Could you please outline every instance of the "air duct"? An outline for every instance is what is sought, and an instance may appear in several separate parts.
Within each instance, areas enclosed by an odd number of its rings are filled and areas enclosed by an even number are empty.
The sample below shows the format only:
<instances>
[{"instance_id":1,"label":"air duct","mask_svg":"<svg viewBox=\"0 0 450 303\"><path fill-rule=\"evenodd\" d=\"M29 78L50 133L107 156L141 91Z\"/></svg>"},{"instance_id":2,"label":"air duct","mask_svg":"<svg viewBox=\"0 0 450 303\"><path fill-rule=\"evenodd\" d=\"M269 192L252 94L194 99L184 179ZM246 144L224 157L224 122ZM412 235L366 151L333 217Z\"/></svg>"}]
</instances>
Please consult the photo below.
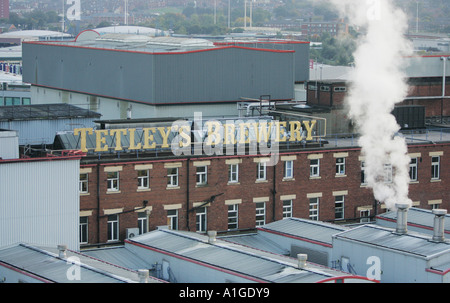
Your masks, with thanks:
<instances>
[{"instance_id":1,"label":"air duct","mask_svg":"<svg viewBox=\"0 0 450 303\"><path fill-rule=\"evenodd\" d=\"M298 264L298 268L302 269L306 267L307 255L308 254L297 254Z\"/></svg>"},{"instance_id":2,"label":"air duct","mask_svg":"<svg viewBox=\"0 0 450 303\"><path fill-rule=\"evenodd\" d=\"M410 204L396 204L397 210L397 222L396 233L399 234L406 234L407 232L407 212L409 205Z\"/></svg>"},{"instance_id":3,"label":"air duct","mask_svg":"<svg viewBox=\"0 0 450 303\"><path fill-rule=\"evenodd\" d=\"M434 225L432 241L439 242L444 242L445 240L445 236L444 232L445 228L444 227L444 223L445 215L447 214L447 210L445 209L433 209L432 212L435 215L434 220Z\"/></svg>"}]
</instances>

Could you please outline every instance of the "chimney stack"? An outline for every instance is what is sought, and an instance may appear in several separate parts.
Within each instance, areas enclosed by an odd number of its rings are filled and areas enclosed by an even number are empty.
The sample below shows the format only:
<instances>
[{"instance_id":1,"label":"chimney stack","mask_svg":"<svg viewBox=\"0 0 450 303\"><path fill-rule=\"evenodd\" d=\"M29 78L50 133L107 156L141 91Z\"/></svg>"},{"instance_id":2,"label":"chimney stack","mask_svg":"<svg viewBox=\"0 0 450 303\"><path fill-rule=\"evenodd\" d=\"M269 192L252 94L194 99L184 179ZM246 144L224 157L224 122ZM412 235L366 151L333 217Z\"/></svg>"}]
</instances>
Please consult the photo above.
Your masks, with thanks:
<instances>
[{"instance_id":1,"label":"chimney stack","mask_svg":"<svg viewBox=\"0 0 450 303\"><path fill-rule=\"evenodd\" d=\"M432 241L439 242L444 242L445 240L445 230L444 223L445 215L447 214L447 210L445 209L433 209L432 212L435 215L434 220L434 229L433 234Z\"/></svg>"},{"instance_id":2,"label":"chimney stack","mask_svg":"<svg viewBox=\"0 0 450 303\"><path fill-rule=\"evenodd\" d=\"M406 234L407 232L407 212L409 205L410 204L396 204L397 210L397 222L396 233L399 234Z\"/></svg>"},{"instance_id":3,"label":"chimney stack","mask_svg":"<svg viewBox=\"0 0 450 303\"><path fill-rule=\"evenodd\" d=\"M216 231L209 231L207 232L208 236L208 243L214 243L216 241L216 237L217 233Z\"/></svg>"},{"instance_id":4,"label":"chimney stack","mask_svg":"<svg viewBox=\"0 0 450 303\"><path fill-rule=\"evenodd\" d=\"M57 247L59 251L59 257L63 259L66 259L67 257L66 250L67 252L67 245L58 245Z\"/></svg>"},{"instance_id":5,"label":"chimney stack","mask_svg":"<svg viewBox=\"0 0 450 303\"><path fill-rule=\"evenodd\" d=\"M298 268L302 269L306 267L307 255L308 254L297 254L298 264Z\"/></svg>"}]
</instances>

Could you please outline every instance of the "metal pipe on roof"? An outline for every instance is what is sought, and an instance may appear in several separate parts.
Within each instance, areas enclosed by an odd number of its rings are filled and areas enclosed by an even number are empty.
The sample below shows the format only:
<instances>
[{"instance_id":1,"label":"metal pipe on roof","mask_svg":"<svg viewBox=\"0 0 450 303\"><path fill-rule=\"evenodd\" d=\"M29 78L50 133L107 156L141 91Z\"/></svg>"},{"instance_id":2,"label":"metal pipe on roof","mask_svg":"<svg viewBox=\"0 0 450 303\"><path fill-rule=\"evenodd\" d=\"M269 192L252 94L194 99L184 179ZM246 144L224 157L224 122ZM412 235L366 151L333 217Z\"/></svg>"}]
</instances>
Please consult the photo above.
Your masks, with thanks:
<instances>
[{"instance_id":1,"label":"metal pipe on roof","mask_svg":"<svg viewBox=\"0 0 450 303\"><path fill-rule=\"evenodd\" d=\"M407 232L407 212L409 205L407 204L398 203L397 205L396 203L397 211L397 225L395 233L400 234L406 234Z\"/></svg>"},{"instance_id":2,"label":"metal pipe on roof","mask_svg":"<svg viewBox=\"0 0 450 303\"><path fill-rule=\"evenodd\" d=\"M447 210L445 209L433 209L432 212L435 215L434 220L434 225L432 241L439 242L444 242L445 240L445 233L444 235L445 230L444 223L445 215L447 214Z\"/></svg>"}]
</instances>

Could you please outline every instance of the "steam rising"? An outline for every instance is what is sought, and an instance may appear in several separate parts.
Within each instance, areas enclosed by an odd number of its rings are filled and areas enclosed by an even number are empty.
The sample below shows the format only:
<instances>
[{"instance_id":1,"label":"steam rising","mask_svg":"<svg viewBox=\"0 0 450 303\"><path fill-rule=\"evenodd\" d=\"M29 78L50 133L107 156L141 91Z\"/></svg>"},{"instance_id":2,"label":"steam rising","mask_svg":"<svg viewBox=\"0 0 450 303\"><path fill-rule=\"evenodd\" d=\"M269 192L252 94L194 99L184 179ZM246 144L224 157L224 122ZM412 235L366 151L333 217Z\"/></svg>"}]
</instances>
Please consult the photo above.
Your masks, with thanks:
<instances>
[{"instance_id":1,"label":"steam rising","mask_svg":"<svg viewBox=\"0 0 450 303\"><path fill-rule=\"evenodd\" d=\"M411 53L411 47L403 35L407 26L407 19L404 13L393 5L390 0L330 0L348 19L350 23L361 27L365 33L359 42L357 50L354 54L355 66L351 75L351 84L346 101L350 117L356 125L361 136L359 142L361 146L365 164L365 175L368 186L373 188L375 199L380 202L384 202L389 209L394 209L396 203L405 203L411 205L411 201L408 197L409 169L410 159L407 154L407 146L404 139L394 135L400 130L395 118L391 113L396 103L401 101L406 97L408 89L403 71L405 66L404 56ZM392 176L389 174L392 166Z\"/></svg>"}]
</instances>

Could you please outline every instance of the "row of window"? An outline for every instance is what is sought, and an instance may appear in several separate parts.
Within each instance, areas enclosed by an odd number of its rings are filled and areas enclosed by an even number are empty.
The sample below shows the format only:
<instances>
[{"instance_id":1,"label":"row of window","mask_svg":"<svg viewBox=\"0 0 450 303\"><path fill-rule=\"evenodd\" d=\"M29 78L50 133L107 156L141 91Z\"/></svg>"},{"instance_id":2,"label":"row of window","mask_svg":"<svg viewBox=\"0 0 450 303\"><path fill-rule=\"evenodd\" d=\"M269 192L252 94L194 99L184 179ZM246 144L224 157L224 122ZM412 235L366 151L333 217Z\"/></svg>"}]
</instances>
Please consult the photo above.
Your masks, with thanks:
<instances>
[{"instance_id":1,"label":"row of window","mask_svg":"<svg viewBox=\"0 0 450 303\"><path fill-rule=\"evenodd\" d=\"M119 241L119 214L108 215L107 224L107 241ZM227 210L227 227L229 231L239 230L239 204L230 204ZM207 207L200 207L196 209L196 232L207 232ZM266 225L266 202L255 202L255 227ZM309 219L314 220L319 220L319 202L320 196L309 197ZM335 198L335 220L344 219L344 207L345 195L337 195ZM80 217L80 243L84 244L88 243L88 217ZM170 228L174 230L178 230L178 209L167 210L167 221ZM282 207L283 219L293 217L293 199L284 199L282 202ZM139 234L148 232L148 215L144 212L139 212L137 225L139 229ZM361 222L368 222L371 210L364 210L360 212Z\"/></svg>"},{"instance_id":2,"label":"row of window","mask_svg":"<svg viewBox=\"0 0 450 303\"><path fill-rule=\"evenodd\" d=\"M23 105L30 105L31 103L31 98L27 97L0 97L0 106L4 106Z\"/></svg>"},{"instance_id":3,"label":"row of window","mask_svg":"<svg viewBox=\"0 0 450 303\"><path fill-rule=\"evenodd\" d=\"M150 169L137 170L137 190L144 190L150 188ZM111 171L107 173L107 192L119 192L119 171ZM179 167L167 168L167 188L175 188L179 186ZM208 184L208 165L196 166L196 185L200 186ZM431 156L431 180L440 180L440 156ZM239 163L228 164L228 183L239 183ZM335 172L336 176L346 176L346 157L335 157ZM266 162L261 161L256 164L256 181L267 181L267 167ZM293 179L294 175L294 160L285 160L283 166L284 166L283 179ZM315 159L310 159L310 178L315 178L320 177L320 158ZM411 158L409 173L411 182L418 181L418 158ZM88 193L88 173L81 173L79 188L81 193ZM385 182L392 182L392 165L386 163L385 168ZM365 165L363 160L361 163L361 184L366 184L365 175Z\"/></svg>"}]
</instances>

